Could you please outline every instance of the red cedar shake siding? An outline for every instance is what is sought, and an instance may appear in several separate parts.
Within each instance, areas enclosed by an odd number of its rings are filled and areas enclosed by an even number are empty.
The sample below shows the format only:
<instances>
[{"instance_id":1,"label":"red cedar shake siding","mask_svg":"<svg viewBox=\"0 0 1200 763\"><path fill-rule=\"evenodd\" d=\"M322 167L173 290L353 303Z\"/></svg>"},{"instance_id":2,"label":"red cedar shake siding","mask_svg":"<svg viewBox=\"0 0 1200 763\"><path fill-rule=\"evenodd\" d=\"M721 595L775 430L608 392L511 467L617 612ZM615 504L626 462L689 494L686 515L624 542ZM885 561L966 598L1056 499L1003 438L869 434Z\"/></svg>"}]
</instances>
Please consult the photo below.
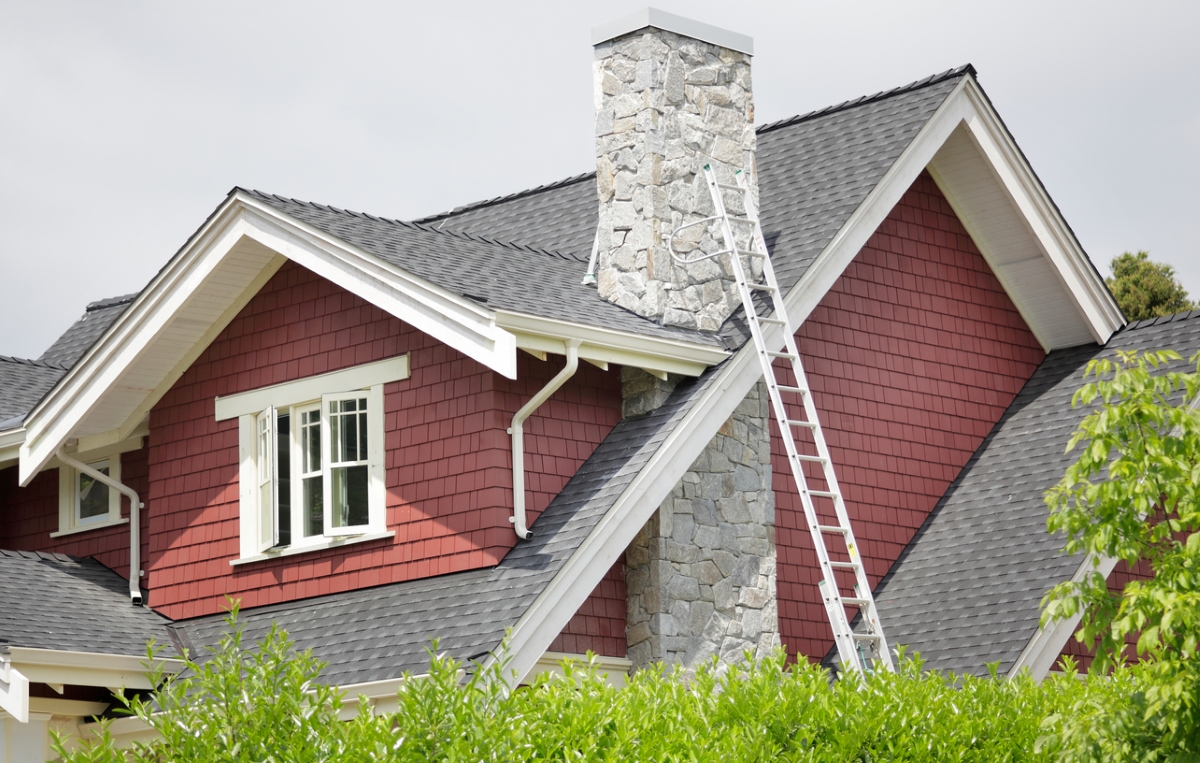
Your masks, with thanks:
<instances>
[{"instance_id":1,"label":"red cedar shake siding","mask_svg":"<svg viewBox=\"0 0 1200 763\"><path fill-rule=\"evenodd\" d=\"M37 475L27 488L20 488L16 466L0 471L0 507L4 508L5 520L0 528L0 548L12 550L39 551L67 554L82 557L94 557L101 563L127 578L129 561L129 524L125 523L51 538L50 534L59 530L59 475L57 469L48 469ZM145 503L148 490L148 448L121 454L121 481L139 493ZM149 547L147 512L143 510L141 517L142 567L146 570ZM122 497L122 517L129 517L129 500Z\"/></svg>"},{"instance_id":2,"label":"red cedar shake siding","mask_svg":"<svg viewBox=\"0 0 1200 763\"><path fill-rule=\"evenodd\" d=\"M187 618L221 611L227 593L249 607L494 565L517 542L509 521L512 504L509 427L513 413L563 366L561 357L542 362L521 353L517 380L508 380L339 287L289 262L260 291L152 410L150 420L150 550L148 562L153 607L172 618ZM395 538L232 567L229 563L239 553L238 422L214 420L214 398L396 356L410 352L411 378L384 386L387 462L387 524ZM532 521L620 419L620 375L585 365L525 425L527 501Z\"/></svg>"},{"instance_id":3,"label":"red cedar shake siding","mask_svg":"<svg viewBox=\"0 0 1200 763\"><path fill-rule=\"evenodd\" d=\"M800 351L872 587L880 581L950 484L1045 356L1040 346L930 176L923 172L796 334ZM819 574L811 541L780 438L773 428L773 463L776 510L780 635L790 654L821 659L832 646L832 635L818 593Z\"/></svg>"},{"instance_id":4,"label":"red cedar shake siding","mask_svg":"<svg viewBox=\"0 0 1200 763\"><path fill-rule=\"evenodd\" d=\"M548 651L582 654L591 651L599 655L618 657L627 656L626 623L626 592L624 575L625 559L623 554L549 647Z\"/></svg>"}]
</instances>

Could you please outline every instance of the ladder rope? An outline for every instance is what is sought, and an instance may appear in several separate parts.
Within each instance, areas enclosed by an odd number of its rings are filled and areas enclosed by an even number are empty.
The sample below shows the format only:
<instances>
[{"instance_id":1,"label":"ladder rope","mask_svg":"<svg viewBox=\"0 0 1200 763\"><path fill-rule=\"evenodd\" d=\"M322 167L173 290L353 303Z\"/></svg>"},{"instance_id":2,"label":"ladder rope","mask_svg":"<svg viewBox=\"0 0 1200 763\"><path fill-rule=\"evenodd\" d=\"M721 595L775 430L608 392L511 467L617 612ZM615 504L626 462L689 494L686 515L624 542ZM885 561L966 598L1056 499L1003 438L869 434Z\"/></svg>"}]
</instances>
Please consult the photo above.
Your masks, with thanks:
<instances>
[{"instance_id":1,"label":"ladder rope","mask_svg":"<svg viewBox=\"0 0 1200 763\"><path fill-rule=\"evenodd\" d=\"M822 573L819 589L828 616L843 669L859 671L869 670L862 643L873 644L875 668L893 670L891 657L879 620L864 565L861 560L830 455L801 363L793 328L788 318L753 199L744 174L739 170L735 173L736 185L718 182L711 164L703 166L716 214L679 227L667 239L668 250L677 262L688 264L730 253L731 267L746 314L747 324L758 353L772 409L787 455ZM712 254L690 255L675 251L674 236L686 228L718 221L725 248ZM825 542L825 535L841 535L850 561L833 561ZM810 490L803 466L806 462L818 465L822 469L825 490ZM722 191L741 192L745 216L733 216L727 211ZM792 417L785 406L781 392L799 394L804 414L803 420ZM741 260L743 256L762 263L763 283L752 283ZM783 351L769 349L763 326L777 327L783 334ZM837 524L828 524L819 518L813 499L831 502ZM855 573L854 596L842 594L836 575L838 571ZM750 249L739 247L733 229L734 222L751 226ZM808 432L817 454L800 453L794 432L800 428ZM770 317L759 315L753 298L755 292L769 295L773 312ZM866 633L854 633L845 607L857 608ZM776 360L788 362L795 382L784 384L777 375Z\"/></svg>"}]
</instances>

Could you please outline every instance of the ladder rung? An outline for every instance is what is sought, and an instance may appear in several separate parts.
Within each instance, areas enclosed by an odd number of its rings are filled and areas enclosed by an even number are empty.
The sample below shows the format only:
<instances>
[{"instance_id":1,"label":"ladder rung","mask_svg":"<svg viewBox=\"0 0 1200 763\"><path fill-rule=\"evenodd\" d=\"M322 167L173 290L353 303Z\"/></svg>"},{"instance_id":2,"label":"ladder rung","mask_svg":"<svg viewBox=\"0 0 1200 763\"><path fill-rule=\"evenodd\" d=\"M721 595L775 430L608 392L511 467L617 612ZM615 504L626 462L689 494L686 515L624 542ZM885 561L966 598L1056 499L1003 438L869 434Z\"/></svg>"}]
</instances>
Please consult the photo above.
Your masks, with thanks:
<instances>
[{"instance_id":1,"label":"ladder rung","mask_svg":"<svg viewBox=\"0 0 1200 763\"><path fill-rule=\"evenodd\" d=\"M826 459L822 457L802 454L796 454L796 458L801 461L826 464Z\"/></svg>"},{"instance_id":2,"label":"ladder rung","mask_svg":"<svg viewBox=\"0 0 1200 763\"><path fill-rule=\"evenodd\" d=\"M791 426L802 427L811 429L815 429L817 425L815 422L811 422L794 420L787 420L787 424Z\"/></svg>"},{"instance_id":3,"label":"ladder rung","mask_svg":"<svg viewBox=\"0 0 1200 763\"><path fill-rule=\"evenodd\" d=\"M776 352L768 351L766 354L771 357L778 358L795 359L796 355L790 353L784 352Z\"/></svg>"},{"instance_id":4,"label":"ladder rung","mask_svg":"<svg viewBox=\"0 0 1200 763\"><path fill-rule=\"evenodd\" d=\"M823 533L832 534L849 534L849 529L839 526L818 525L818 530Z\"/></svg>"},{"instance_id":5,"label":"ladder rung","mask_svg":"<svg viewBox=\"0 0 1200 763\"><path fill-rule=\"evenodd\" d=\"M764 258L768 256L766 253L750 250L744 250L738 249L737 251L738 255L742 256L751 257L762 257Z\"/></svg>"},{"instance_id":6,"label":"ladder rung","mask_svg":"<svg viewBox=\"0 0 1200 763\"><path fill-rule=\"evenodd\" d=\"M857 641L878 641L881 637L876 634L866 634L852 632L851 637Z\"/></svg>"},{"instance_id":7,"label":"ladder rung","mask_svg":"<svg viewBox=\"0 0 1200 763\"><path fill-rule=\"evenodd\" d=\"M757 224L757 220L753 220L748 218L729 215L727 215L727 219L733 222L743 223L750 224Z\"/></svg>"},{"instance_id":8,"label":"ladder rung","mask_svg":"<svg viewBox=\"0 0 1200 763\"><path fill-rule=\"evenodd\" d=\"M796 393L801 394L807 394L807 390L803 388L791 386L783 385L777 385L777 387L780 391L784 391Z\"/></svg>"},{"instance_id":9,"label":"ladder rung","mask_svg":"<svg viewBox=\"0 0 1200 763\"><path fill-rule=\"evenodd\" d=\"M871 603L870 599L854 597L841 597L841 601L845 604L850 606L863 607L867 606Z\"/></svg>"},{"instance_id":10,"label":"ladder rung","mask_svg":"<svg viewBox=\"0 0 1200 763\"><path fill-rule=\"evenodd\" d=\"M716 183L717 187L722 189L736 191L743 191L744 189L740 186L733 184L718 183Z\"/></svg>"},{"instance_id":11,"label":"ladder rung","mask_svg":"<svg viewBox=\"0 0 1200 763\"><path fill-rule=\"evenodd\" d=\"M837 494L830 491L826 491L808 490L809 494L812 496L832 499L837 497Z\"/></svg>"},{"instance_id":12,"label":"ladder rung","mask_svg":"<svg viewBox=\"0 0 1200 763\"><path fill-rule=\"evenodd\" d=\"M775 325L786 326L786 321L779 319L758 317L757 320L761 323Z\"/></svg>"},{"instance_id":13,"label":"ladder rung","mask_svg":"<svg viewBox=\"0 0 1200 763\"><path fill-rule=\"evenodd\" d=\"M831 561L827 564L836 569L856 569L859 567L858 563L852 562L843 562Z\"/></svg>"},{"instance_id":14,"label":"ladder rung","mask_svg":"<svg viewBox=\"0 0 1200 763\"><path fill-rule=\"evenodd\" d=\"M775 287L765 284L751 283L747 283L746 285L748 289L754 290L765 291L769 291L771 292L776 291Z\"/></svg>"}]
</instances>

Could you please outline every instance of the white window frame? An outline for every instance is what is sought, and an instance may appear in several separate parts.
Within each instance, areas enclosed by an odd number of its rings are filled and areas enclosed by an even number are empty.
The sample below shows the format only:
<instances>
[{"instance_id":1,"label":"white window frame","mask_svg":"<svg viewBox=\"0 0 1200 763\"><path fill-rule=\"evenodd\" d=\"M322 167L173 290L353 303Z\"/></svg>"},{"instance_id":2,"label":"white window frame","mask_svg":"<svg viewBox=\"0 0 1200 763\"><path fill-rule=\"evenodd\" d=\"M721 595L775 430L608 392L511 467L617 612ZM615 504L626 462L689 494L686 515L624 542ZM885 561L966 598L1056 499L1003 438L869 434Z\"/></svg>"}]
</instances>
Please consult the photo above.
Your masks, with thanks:
<instances>
[{"instance_id":1,"label":"white window frame","mask_svg":"<svg viewBox=\"0 0 1200 763\"><path fill-rule=\"evenodd\" d=\"M408 355L216 399L216 418L221 421L236 417L239 421L240 499L240 557L230 564L239 564L391 536L386 527L386 463L384 441L384 384L409 378ZM329 402L355 397L367 399L368 524L342 528L330 527L330 445ZM302 461L300 413L321 406L321 465L323 477L323 533L311 536L304 536ZM290 418L291 540L287 546L279 546L277 521L278 507L278 418L286 413Z\"/></svg>"},{"instance_id":2,"label":"white window frame","mask_svg":"<svg viewBox=\"0 0 1200 763\"><path fill-rule=\"evenodd\" d=\"M80 473L74 469L60 464L59 469L59 530L49 535L55 537L107 527L126 522L121 516L121 494L108 486L108 513L82 519L79 515L79 483ZM97 458L93 456L83 459L84 463L97 469L108 468L108 475L119 482L121 478L121 457L118 452Z\"/></svg>"}]
</instances>

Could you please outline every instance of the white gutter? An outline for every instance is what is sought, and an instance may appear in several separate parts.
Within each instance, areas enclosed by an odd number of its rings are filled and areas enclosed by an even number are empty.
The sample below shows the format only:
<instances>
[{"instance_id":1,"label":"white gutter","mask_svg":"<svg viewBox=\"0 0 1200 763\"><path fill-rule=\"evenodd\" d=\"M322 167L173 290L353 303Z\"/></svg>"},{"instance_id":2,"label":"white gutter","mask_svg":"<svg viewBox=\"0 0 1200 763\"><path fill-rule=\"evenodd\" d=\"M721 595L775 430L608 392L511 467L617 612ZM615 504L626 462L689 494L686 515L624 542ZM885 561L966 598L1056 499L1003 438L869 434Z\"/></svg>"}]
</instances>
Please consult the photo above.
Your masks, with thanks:
<instances>
[{"instance_id":1,"label":"white gutter","mask_svg":"<svg viewBox=\"0 0 1200 763\"><path fill-rule=\"evenodd\" d=\"M144 506L135 490L120 482L66 455L62 447L57 450L56 456L62 463L90 476L94 479L127 496L130 500L130 553L129 576L129 592L132 603L138 606L142 605L143 599L139 584L141 574L140 561L140 511Z\"/></svg>"},{"instance_id":2,"label":"white gutter","mask_svg":"<svg viewBox=\"0 0 1200 763\"><path fill-rule=\"evenodd\" d=\"M514 505L513 516L509 519L514 525L515 532L522 539L527 539L532 536L526 525L523 444L523 422L569 379L576 373L578 367L580 339L566 339L566 366L515 414L508 432L512 438L512 458Z\"/></svg>"}]
</instances>

